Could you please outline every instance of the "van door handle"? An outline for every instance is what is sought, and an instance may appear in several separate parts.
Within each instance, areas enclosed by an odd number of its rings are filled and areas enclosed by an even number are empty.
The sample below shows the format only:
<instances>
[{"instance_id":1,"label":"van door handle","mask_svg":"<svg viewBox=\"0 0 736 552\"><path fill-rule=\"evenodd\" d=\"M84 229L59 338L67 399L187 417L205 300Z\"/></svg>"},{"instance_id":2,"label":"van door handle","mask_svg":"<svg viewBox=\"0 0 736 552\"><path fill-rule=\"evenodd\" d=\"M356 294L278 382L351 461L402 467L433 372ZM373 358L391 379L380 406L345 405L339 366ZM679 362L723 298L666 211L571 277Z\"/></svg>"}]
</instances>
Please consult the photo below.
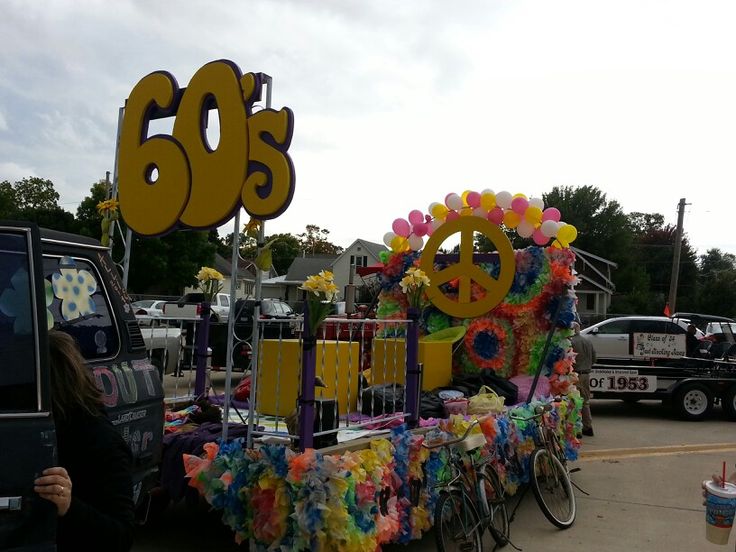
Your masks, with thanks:
<instances>
[{"instance_id":1,"label":"van door handle","mask_svg":"<svg viewBox=\"0 0 736 552\"><path fill-rule=\"evenodd\" d=\"M18 496L14 497L0 497L0 511L8 510L9 511L17 511L21 510L22 498L23 497Z\"/></svg>"}]
</instances>

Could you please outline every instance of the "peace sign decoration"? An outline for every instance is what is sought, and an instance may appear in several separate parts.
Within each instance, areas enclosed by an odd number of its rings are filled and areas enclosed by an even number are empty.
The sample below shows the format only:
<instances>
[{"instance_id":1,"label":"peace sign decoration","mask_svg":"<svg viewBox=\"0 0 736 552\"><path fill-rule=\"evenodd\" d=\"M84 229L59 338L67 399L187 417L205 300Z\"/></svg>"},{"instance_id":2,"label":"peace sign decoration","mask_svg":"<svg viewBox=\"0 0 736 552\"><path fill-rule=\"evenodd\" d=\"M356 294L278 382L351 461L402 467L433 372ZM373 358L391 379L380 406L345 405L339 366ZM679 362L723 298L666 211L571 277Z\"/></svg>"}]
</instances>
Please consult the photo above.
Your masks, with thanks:
<instances>
[{"instance_id":1,"label":"peace sign decoration","mask_svg":"<svg viewBox=\"0 0 736 552\"><path fill-rule=\"evenodd\" d=\"M481 217L465 216L444 224L431 235L421 256L420 267L428 276L432 284L426 291L428 299L440 310L454 317L461 318L473 318L487 313L505 298L513 282L515 271L515 256L510 242L498 226ZM500 271L498 277L494 278L474 263L474 232L481 232L495 245L498 252ZM449 237L460 232L460 248L459 261L439 271L434 270L436 254L443 242ZM440 289L440 285L455 279L459 282L457 301L445 295ZM473 281L485 289L485 295L482 299L474 301L471 295L471 286Z\"/></svg>"}]
</instances>

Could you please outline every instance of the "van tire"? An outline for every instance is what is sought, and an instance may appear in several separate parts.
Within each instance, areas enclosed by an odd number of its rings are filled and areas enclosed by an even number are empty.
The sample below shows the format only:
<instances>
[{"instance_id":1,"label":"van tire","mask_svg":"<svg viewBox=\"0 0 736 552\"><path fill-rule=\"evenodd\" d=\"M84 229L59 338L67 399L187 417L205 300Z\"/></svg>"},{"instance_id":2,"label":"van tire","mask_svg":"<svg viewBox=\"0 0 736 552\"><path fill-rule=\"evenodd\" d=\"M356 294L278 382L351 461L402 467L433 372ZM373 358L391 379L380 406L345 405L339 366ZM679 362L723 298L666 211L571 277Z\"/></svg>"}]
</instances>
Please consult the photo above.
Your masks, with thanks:
<instances>
[{"instance_id":1,"label":"van tire","mask_svg":"<svg viewBox=\"0 0 736 552\"><path fill-rule=\"evenodd\" d=\"M713 407L713 394L709 388L702 384L698 383L686 383L677 390L674 397L673 405L678 415L683 419L693 421L699 421L708 417Z\"/></svg>"},{"instance_id":2,"label":"van tire","mask_svg":"<svg viewBox=\"0 0 736 552\"><path fill-rule=\"evenodd\" d=\"M722 406L725 413L728 418L733 421L736 421L736 385L732 385L726 392L722 398Z\"/></svg>"}]
</instances>

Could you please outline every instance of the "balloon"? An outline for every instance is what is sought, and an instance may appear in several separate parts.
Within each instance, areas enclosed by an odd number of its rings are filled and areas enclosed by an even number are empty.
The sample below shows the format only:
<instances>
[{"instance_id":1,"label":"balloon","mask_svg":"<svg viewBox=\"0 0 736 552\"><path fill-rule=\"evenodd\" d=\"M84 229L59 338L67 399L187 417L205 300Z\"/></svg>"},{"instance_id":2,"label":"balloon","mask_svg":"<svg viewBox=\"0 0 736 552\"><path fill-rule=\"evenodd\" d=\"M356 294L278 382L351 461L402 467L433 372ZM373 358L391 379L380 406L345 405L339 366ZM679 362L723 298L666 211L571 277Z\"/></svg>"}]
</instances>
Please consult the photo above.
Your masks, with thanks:
<instances>
[{"instance_id":1,"label":"balloon","mask_svg":"<svg viewBox=\"0 0 736 552\"><path fill-rule=\"evenodd\" d=\"M481 196L487 194L494 194L495 197L495 195L494 191L491 189L487 188L481 191Z\"/></svg>"},{"instance_id":2,"label":"balloon","mask_svg":"<svg viewBox=\"0 0 736 552\"><path fill-rule=\"evenodd\" d=\"M504 210L499 207L495 207L490 210L487 216L488 220L495 224L499 225L503 222L504 216Z\"/></svg>"},{"instance_id":3,"label":"balloon","mask_svg":"<svg viewBox=\"0 0 736 552\"><path fill-rule=\"evenodd\" d=\"M559 229L557 234L557 238L560 242L568 244L573 241L577 236L577 230L574 225L567 224L563 224Z\"/></svg>"},{"instance_id":4,"label":"balloon","mask_svg":"<svg viewBox=\"0 0 736 552\"><path fill-rule=\"evenodd\" d=\"M400 252L404 250L408 244L407 239L401 236L396 236L392 241L390 245L391 249L395 252Z\"/></svg>"},{"instance_id":5,"label":"balloon","mask_svg":"<svg viewBox=\"0 0 736 552\"><path fill-rule=\"evenodd\" d=\"M394 232L388 232L383 236L383 240L384 244L388 247L391 247L391 244L393 240L396 236Z\"/></svg>"},{"instance_id":6,"label":"balloon","mask_svg":"<svg viewBox=\"0 0 736 552\"><path fill-rule=\"evenodd\" d=\"M524 238L528 238L532 236L534 232L534 228L532 224L525 220L521 220L518 224L516 229L518 235Z\"/></svg>"},{"instance_id":7,"label":"balloon","mask_svg":"<svg viewBox=\"0 0 736 552\"><path fill-rule=\"evenodd\" d=\"M403 237L408 237L410 233L411 229L409 223L404 219L398 218L393 221L392 225L392 229L396 235Z\"/></svg>"},{"instance_id":8,"label":"balloon","mask_svg":"<svg viewBox=\"0 0 736 552\"><path fill-rule=\"evenodd\" d=\"M532 236L533 240L537 245L542 246L546 245L549 240L549 237L542 233L541 229L536 229Z\"/></svg>"},{"instance_id":9,"label":"balloon","mask_svg":"<svg viewBox=\"0 0 736 552\"><path fill-rule=\"evenodd\" d=\"M542 198L532 197L533 198L529 198L529 205L532 206L536 207L543 211L544 209L544 202Z\"/></svg>"},{"instance_id":10,"label":"balloon","mask_svg":"<svg viewBox=\"0 0 736 552\"><path fill-rule=\"evenodd\" d=\"M471 192L470 190L466 190L461 194L461 198L463 202L463 206L465 206L469 205L469 204L467 200L468 196Z\"/></svg>"},{"instance_id":11,"label":"balloon","mask_svg":"<svg viewBox=\"0 0 736 552\"><path fill-rule=\"evenodd\" d=\"M479 217L486 218L487 214L487 210L482 207L476 207L473 211L473 215Z\"/></svg>"},{"instance_id":12,"label":"balloon","mask_svg":"<svg viewBox=\"0 0 736 552\"><path fill-rule=\"evenodd\" d=\"M485 191L481 194L480 203L481 207L482 207L488 211L492 210L496 205L496 198L495 194L491 191Z\"/></svg>"},{"instance_id":13,"label":"balloon","mask_svg":"<svg viewBox=\"0 0 736 552\"><path fill-rule=\"evenodd\" d=\"M528 200L524 197L518 197L518 196L512 199L511 206L512 210L518 214L518 215L523 216L528 207Z\"/></svg>"},{"instance_id":14,"label":"balloon","mask_svg":"<svg viewBox=\"0 0 736 552\"><path fill-rule=\"evenodd\" d=\"M539 207L530 205L525 212L524 218L533 225L536 226L540 224L542 220L542 211Z\"/></svg>"},{"instance_id":15,"label":"balloon","mask_svg":"<svg viewBox=\"0 0 736 552\"><path fill-rule=\"evenodd\" d=\"M446 195L445 202L446 206L450 209L457 211L463 207L463 201L461 197L454 193Z\"/></svg>"},{"instance_id":16,"label":"balloon","mask_svg":"<svg viewBox=\"0 0 736 552\"><path fill-rule=\"evenodd\" d=\"M427 234L427 230L428 226L426 223L422 222L421 223L415 224L412 229L413 233L414 234L420 237L421 237Z\"/></svg>"},{"instance_id":17,"label":"balloon","mask_svg":"<svg viewBox=\"0 0 736 552\"><path fill-rule=\"evenodd\" d=\"M412 251L418 251L422 248L423 244L423 239L415 234L411 234L408 239L408 245Z\"/></svg>"},{"instance_id":18,"label":"balloon","mask_svg":"<svg viewBox=\"0 0 736 552\"><path fill-rule=\"evenodd\" d=\"M478 192L473 191L467 194L467 202L470 207L476 208L480 206L481 196Z\"/></svg>"},{"instance_id":19,"label":"balloon","mask_svg":"<svg viewBox=\"0 0 736 552\"><path fill-rule=\"evenodd\" d=\"M561 215L560 211L554 207L549 207L543 211L542 221L551 220L556 222L560 222Z\"/></svg>"},{"instance_id":20,"label":"balloon","mask_svg":"<svg viewBox=\"0 0 736 552\"><path fill-rule=\"evenodd\" d=\"M431 221L425 224L426 228L426 235L430 237L433 233L435 229L434 223L435 221ZM441 224L443 222L441 221L437 221Z\"/></svg>"},{"instance_id":21,"label":"balloon","mask_svg":"<svg viewBox=\"0 0 736 552\"><path fill-rule=\"evenodd\" d=\"M506 191L501 192L497 193L495 198L496 200L496 204L500 207L504 209L511 209L511 204L512 198L510 193Z\"/></svg>"},{"instance_id":22,"label":"balloon","mask_svg":"<svg viewBox=\"0 0 736 552\"><path fill-rule=\"evenodd\" d=\"M452 210L447 212L446 221L449 222L458 219L460 215L459 215L457 211Z\"/></svg>"},{"instance_id":23,"label":"balloon","mask_svg":"<svg viewBox=\"0 0 736 552\"><path fill-rule=\"evenodd\" d=\"M430 212L433 217L439 219L443 219L446 217L448 210L446 206L442 204L438 203L433 203L430 209Z\"/></svg>"},{"instance_id":24,"label":"balloon","mask_svg":"<svg viewBox=\"0 0 736 552\"><path fill-rule=\"evenodd\" d=\"M422 223L424 220L423 214L421 211L417 210L412 210L409 214L408 218L410 223L414 225L417 224Z\"/></svg>"},{"instance_id":25,"label":"balloon","mask_svg":"<svg viewBox=\"0 0 736 552\"><path fill-rule=\"evenodd\" d=\"M438 229L444 222L444 221L437 219L436 219L431 222L432 231L434 231ZM430 233L428 232L428 234L432 234Z\"/></svg>"},{"instance_id":26,"label":"balloon","mask_svg":"<svg viewBox=\"0 0 736 552\"><path fill-rule=\"evenodd\" d=\"M552 220L546 220L541 223L540 230L542 234L549 238L556 236L559 228L559 223Z\"/></svg>"},{"instance_id":27,"label":"balloon","mask_svg":"<svg viewBox=\"0 0 736 552\"><path fill-rule=\"evenodd\" d=\"M517 227L521 220L521 217L516 212L509 210L504 213L503 218L503 222L505 226L512 229Z\"/></svg>"},{"instance_id":28,"label":"balloon","mask_svg":"<svg viewBox=\"0 0 736 552\"><path fill-rule=\"evenodd\" d=\"M464 206L459 212L460 216L472 216L473 214L473 210L472 208L468 206Z\"/></svg>"}]
</instances>

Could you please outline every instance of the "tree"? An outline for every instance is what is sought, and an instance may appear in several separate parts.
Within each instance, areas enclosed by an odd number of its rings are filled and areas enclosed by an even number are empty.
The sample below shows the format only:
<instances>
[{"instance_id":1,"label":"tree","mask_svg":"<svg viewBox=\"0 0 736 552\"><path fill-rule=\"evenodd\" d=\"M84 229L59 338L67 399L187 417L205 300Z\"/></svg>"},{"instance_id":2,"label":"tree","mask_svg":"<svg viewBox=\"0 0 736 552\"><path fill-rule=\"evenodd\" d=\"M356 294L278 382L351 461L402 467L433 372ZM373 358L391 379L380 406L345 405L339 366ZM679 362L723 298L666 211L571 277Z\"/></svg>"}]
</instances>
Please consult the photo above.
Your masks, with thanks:
<instances>
[{"instance_id":1,"label":"tree","mask_svg":"<svg viewBox=\"0 0 736 552\"><path fill-rule=\"evenodd\" d=\"M294 259L301 254L302 248L299 239L291 234L284 233L265 236L265 243L275 240L271 246L273 265L275 271L279 274L286 274ZM241 250L241 255L246 259L255 259L257 255L257 245L255 240L251 238L246 238L246 245Z\"/></svg>"},{"instance_id":2,"label":"tree","mask_svg":"<svg viewBox=\"0 0 736 552\"><path fill-rule=\"evenodd\" d=\"M97 205L108 198L108 183L104 180L100 180L90 187L90 195L86 196L79 205L77 209L76 216L78 226L78 230L80 234L99 239L101 235L101 217L97 210Z\"/></svg>"},{"instance_id":3,"label":"tree","mask_svg":"<svg viewBox=\"0 0 736 552\"><path fill-rule=\"evenodd\" d=\"M700 271L698 303L699 310L704 313L732 317L736 314L736 255L723 252L718 248L708 250L705 254L700 256Z\"/></svg>"},{"instance_id":4,"label":"tree","mask_svg":"<svg viewBox=\"0 0 736 552\"><path fill-rule=\"evenodd\" d=\"M51 210L59 207L58 203L59 195L55 190L53 183L49 180L36 177L28 177L14 183L16 204L19 211L40 209L41 210Z\"/></svg>"},{"instance_id":5,"label":"tree","mask_svg":"<svg viewBox=\"0 0 736 552\"><path fill-rule=\"evenodd\" d=\"M298 235L301 250L307 254L313 255L316 254L326 254L337 255L343 251L342 247L335 245L328 241L329 230L318 227L320 226L308 224L306 228L305 232Z\"/></svg>"},{"instance_id":6,"label":"tree","mask_svg":"<svg viewBox=\"0 0 736 552\"><path fill-rule=\"evenodd\" d=\"M27 220L36 223L42 227L63 231L72 232L76 231L76 224L73 214L66 211L58 205L59 194L55 190L52 181L36 177L29 177L15 182L12 184L7 180L0 183L0 218Z\"/></svg>"}]
</instances>

